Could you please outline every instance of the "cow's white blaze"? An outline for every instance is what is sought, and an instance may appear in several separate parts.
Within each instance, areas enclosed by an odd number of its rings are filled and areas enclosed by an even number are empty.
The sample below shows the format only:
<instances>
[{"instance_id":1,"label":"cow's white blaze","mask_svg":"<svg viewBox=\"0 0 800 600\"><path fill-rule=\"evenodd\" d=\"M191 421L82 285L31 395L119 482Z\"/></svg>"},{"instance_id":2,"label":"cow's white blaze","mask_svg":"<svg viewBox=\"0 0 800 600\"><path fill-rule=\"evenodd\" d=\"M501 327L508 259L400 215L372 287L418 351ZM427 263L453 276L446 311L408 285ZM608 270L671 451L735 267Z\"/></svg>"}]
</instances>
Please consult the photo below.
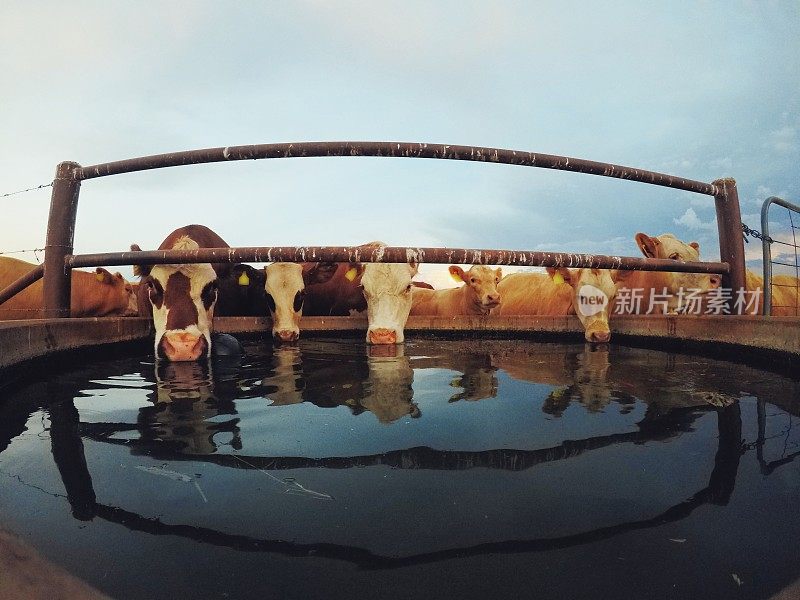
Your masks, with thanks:
<instances>
[{"instance_id":1,"label":"cow's white blaze","mask_svg":"<svg viewBox=\"0 0 800 600\"><path fill-rule=\"evenodd\" d=\"M570 284L574 290L574 304L576 313L584 328L586 340L590 342L606 342L610 340L609 312L612 300L616 293L616 286L612 278L611 271L604 269L597 269L586 268L572 271Z\"/></svg>"},{"instance_id":2,"label":"cow's white blaze","mask_svg":"<svg viewBox=\"0 0 800 600\"><path fill-rule=\"evenodd\" d=\"M418 270L417 265L401 264L368 263L363 266L364 271L361 282L367 303L368 321L367 343L383 344L401 343L405 340L403 330L411 308L412 299L411 280Z\"/></svg>"},{"instance_id":3,"label":"cow's white blaze","mask_svg":"<svg viewBox=\"0 0 800 600\"><path fill-rule=\"evenodd\" d=\"M160 346L169 360L196 360L200 355L211 351L211 334L214 303L217 297L214 290L208 309L204 304L202 295L205 288L216 281L217 275L211 265L206 263L181 265L155 265L150 272L150 278L155 281L149 285L148 296L152 305L155 334L155 352L158 357ZM190 250L199 248L198 244L193 240L185 236L178 239L172 248L178 250ZM205 341L204 348L201 338Z\"/></svg>"},{"instance_id":4,"label":"cow's white blaze","mask_svg":"<svg viewBox=\"0 0 800 600\"><path fill-rule=\"evenodd\" d=\"M272 314L272 335L284 341L292 341L298 339L300 331L299 325L302 314L302 303L299 310L295 310L297 294L303 294L305 287L302 265L294 263L274 263L265 267L266 278L265 291L272 299L270 306Z\"/></svg>"}]
</instances>

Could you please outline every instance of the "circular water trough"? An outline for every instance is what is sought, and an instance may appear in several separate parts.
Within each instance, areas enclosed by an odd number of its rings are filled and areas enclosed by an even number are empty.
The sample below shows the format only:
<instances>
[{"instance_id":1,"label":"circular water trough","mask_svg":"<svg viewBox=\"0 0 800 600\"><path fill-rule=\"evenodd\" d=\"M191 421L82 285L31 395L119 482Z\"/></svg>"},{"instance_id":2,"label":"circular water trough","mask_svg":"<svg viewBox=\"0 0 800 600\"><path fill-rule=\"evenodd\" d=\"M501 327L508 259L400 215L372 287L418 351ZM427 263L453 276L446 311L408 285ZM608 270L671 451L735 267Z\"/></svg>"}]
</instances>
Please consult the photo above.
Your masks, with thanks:
<instances>
[{"instance_id":1,"label":"circular water trough","mask_svg":"<svg viewBox=\"0 0 800 600\"><path fill-rule=\"evenodd\" d=\"M406 350L390 356L363 350L364 321L342 318L305 318L300 346L250 342L243 374L232 378L224 364L205 368L201 362L152 366L151 325L144 319L79 319L0 323L4 385L15 372L19 377L0 403L0 470L11 478L0 494L0 524L20 534L52 560L116 597L172 597L196 583L169 574L188 558L193 562L208 556L221 570L203 585L208 594L247 597L267 593L313 595L342 576L359 589L400 597L391 590L456 589L461 597L503 597L518 597L524 572L539 582L542 597L569 597L591 588L623 597L641 597L645 591L721 597L760 597L786 587L800 572L789 563L770 570L763 551L753 551L754 563L738 559L730 544L737 535L774 545L776 531L800 527L798 519L782 523L764 502L783 502L800 483L790 462L800 454L800 439L784 431L800 414L797 378L772 376L747 365L628 347L629 343L733 357L747 364L760 356L772 367L797 367L800 325L797 319L702 317L622 317L614 321L615 343L597 347L585 344L576 318L416 319L408 321ZM249 337L270 332L266 318L220 318L214 329ZM159 556L159 567L130 562L121 573L109 548L131 543L139 555ZM231 568L257 572L258 563L287 571L248 582ZM698 557L707 543L718 543L713 557L689 570L679 556ZM71 543L101 549L97 570L84 552L64 552ZM587 568L579 577L552 577L562 561ZM753 397L731 393L740 374L747 377ZM742 516L767 529L738 531ZM255 413L271 412L271 423L252 421ZM606 556L601 567L589 568L597 551ZM646 573L647 560L657 561L659 575ZM20 507L29 506L39 516L32 522ZM672 588L670 579L677 571L687 575ZM427 532L433 536L406 537L404 531ZM65 494L55 482L53 460Z\"/></svg>"}]
</instances>

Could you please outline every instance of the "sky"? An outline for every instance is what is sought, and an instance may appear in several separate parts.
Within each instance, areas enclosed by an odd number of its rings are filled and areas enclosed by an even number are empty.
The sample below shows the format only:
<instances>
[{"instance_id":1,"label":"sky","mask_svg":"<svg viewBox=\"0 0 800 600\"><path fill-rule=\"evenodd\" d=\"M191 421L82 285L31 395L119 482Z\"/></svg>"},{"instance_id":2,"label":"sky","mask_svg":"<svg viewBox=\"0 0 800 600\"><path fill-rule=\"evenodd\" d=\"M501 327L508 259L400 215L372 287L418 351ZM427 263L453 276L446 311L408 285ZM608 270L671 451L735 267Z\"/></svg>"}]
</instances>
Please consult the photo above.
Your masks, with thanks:
<instances>
[{"instance_id":1,"label":"sky","mask_svg":"<svg viewBox=\"0 0 800 600\"><path fill-rule=\"evenodd\" d=\"M354 140L397 141L487 146L575 157L657 171L706 182L728 176L737 180L744 222L760 230L760 203L772 194L800 204L800 1L644 2L325 2L64 2L6 0L0 4L0 191L0 253L44 247L50 190L1 195L51 182L58 162L70 160L86 165L159 153L222 146L279 142ZM639 256L633 235L672 232L685 241L699 241L703 260L719 258L713 199L706 196L622 180L518 166L432 160L373 158L308 158L221 163L149 171L85 181L81 189L74 248L78 253L126 250L132 241L152 250L175 228L192 222L210 226L232 246L354 245L377 239L392 245L572 251ZM791 236L785 213L775 212L774 237ZM444 265L422 270L436 287L447 282ZM745 244L749 265L760 270L760 243ZM36 255L12 255L35 263Z\"/></svg>"}]
</instances>

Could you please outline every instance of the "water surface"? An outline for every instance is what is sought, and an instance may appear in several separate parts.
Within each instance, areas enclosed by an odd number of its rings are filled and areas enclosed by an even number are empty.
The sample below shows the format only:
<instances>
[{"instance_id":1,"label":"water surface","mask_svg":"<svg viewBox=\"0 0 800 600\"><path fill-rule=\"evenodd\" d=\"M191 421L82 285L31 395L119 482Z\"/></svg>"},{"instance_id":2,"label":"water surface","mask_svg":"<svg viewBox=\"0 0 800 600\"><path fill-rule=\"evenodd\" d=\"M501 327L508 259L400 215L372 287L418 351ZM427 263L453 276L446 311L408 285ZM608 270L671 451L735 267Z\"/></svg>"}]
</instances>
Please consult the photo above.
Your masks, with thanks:
<instances>
[{"instance_id":1,"label":"water surface","mask_svg":"<svg viewBox=\"0 0 800 600\"><path fill-rule=\"evenodd\" d=\"M372 349L354 340L302 340L299 345L274 347L251 343L243 361L156 365L146 356L92 362L76 369L0 392L0 521L44 554L113 597L311 598L392 597L528 598L618 597L623 598L765 598L800 578L796 539L800 538L800 459L800 385L797 381L730 362L632 348L494 341L413 341L398 349Z\"/></svg>"}]
</instances>

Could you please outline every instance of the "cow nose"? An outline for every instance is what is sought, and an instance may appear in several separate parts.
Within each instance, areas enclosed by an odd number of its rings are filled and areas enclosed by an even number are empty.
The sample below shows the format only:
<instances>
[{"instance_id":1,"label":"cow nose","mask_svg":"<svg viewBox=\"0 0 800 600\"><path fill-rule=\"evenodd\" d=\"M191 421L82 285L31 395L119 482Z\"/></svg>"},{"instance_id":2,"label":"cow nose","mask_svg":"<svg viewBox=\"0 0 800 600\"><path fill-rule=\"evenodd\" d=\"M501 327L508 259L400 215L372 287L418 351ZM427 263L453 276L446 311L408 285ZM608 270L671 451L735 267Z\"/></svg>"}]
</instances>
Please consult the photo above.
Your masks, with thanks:
<instances>
[{"instance_id":1,"label":"cow nose","mask_svg":"<svg viewBox=\"0 0 800 600\"><path fill-rule=\"evenodd\" d=\"M499 304L500 302L500 296L499 292L494 294L487 294L487 304Z\"/></svg>"},{"instance_id":2,"label":"cow nose","mask_svg":"<svg viewBox=\"0 0 800 600\"><path fill-rule=\"evenodd\" d=\"M368 334L369 342L373 344L397 344L397 335L395 330L382 328L377 328L379 329L370 330Z\"/></svg>"},{"instance_id":3,"label":"cow nose","mask_svg":"<svg viewBox=\"0 0 800 600\"><path fill-rule=\"evenodd\" d=\"M299 340L299 332L288 330L282 330L274 332L274 337L279 340L283 342L291 342Z\"/></svg>"},{"instance_id":4,"label":"cow nose","mask_svg":"<svg viewBox=\"0 0 800 600\"><path fill-rule=\"evenodd\" d=\"M721 275L716 274L710 276L710 285L711 289L716 289L720 287L721 283Z\"/></svg>"},{"instance_id":5,"label":"cow nose","mask_svg":"<svg viewBox=\"0 0 800 600\"><path fill-rule=\"evenodd\" d=\"M595 331L587 336L587 341L597 343L606 343L610 341L611 335L610 331Z\"/></svg>"},{"instance_id":6,"label":"cow nose","mask_svg":"<svg viewBox=\"0 0 800 600\"><path fill-rule=\"evenodd\" d=\"M171 361L192 361L197 360L207 351L207 343L204 337L185 332L183 333L168 333L164 335L161 342L161 346L167 359Z\"/></svg>"}]
</instances>

